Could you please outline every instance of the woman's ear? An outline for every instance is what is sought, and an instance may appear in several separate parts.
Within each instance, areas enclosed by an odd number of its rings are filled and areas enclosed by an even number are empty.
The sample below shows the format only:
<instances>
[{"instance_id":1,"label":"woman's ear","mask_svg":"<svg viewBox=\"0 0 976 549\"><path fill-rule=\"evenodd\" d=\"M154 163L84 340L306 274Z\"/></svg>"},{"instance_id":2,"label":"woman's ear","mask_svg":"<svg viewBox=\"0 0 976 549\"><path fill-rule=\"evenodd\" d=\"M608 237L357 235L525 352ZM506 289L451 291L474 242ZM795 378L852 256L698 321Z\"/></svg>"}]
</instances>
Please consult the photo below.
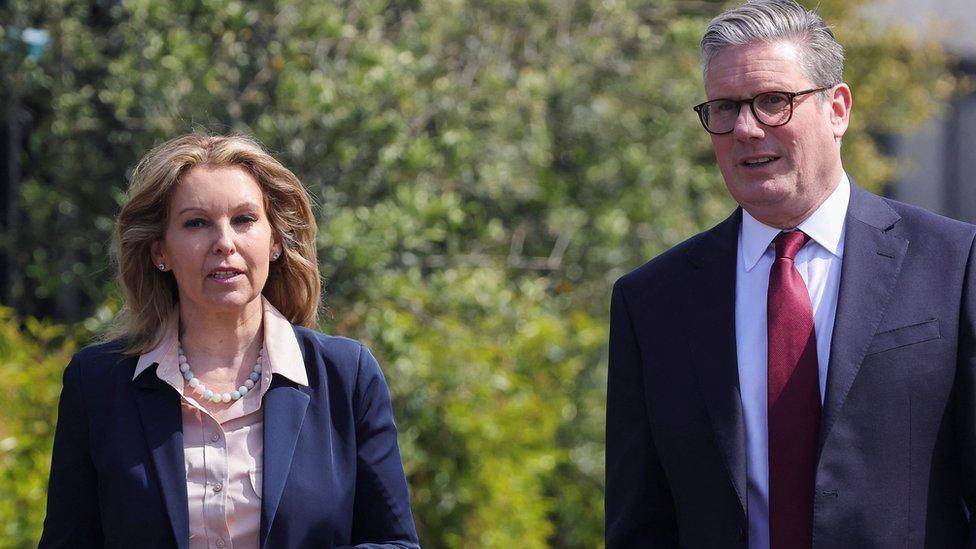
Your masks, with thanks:
<instances>
[{"instance_id":1,"label":"woman's ear","mask_svg":"<svg viewBox=\"0 0 976 549\"><path fill-rule=\"evenodd\" d=\"M161 242L157 240L151 244L150 253L152 262L159 270L164 272L170 269L161 250Z\"/></svg>"}]
</instances>

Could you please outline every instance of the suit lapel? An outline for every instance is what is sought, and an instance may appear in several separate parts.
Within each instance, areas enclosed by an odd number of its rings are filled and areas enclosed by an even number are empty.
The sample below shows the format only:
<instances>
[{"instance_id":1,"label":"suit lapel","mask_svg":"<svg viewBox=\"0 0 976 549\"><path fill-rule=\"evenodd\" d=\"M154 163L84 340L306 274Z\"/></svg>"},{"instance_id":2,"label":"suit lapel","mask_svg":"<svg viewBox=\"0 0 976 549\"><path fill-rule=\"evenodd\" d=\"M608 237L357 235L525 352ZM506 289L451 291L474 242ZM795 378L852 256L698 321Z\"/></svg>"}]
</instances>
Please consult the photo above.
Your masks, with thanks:
<instances>
[{"instance_id":1,"label":"suit lapel","mask_svg":"<svg viewBox=\"0 0 976 549\"><path fill-rule=\"evenodd\" d=\"M143 371L136 380L136 401L151 457L160 484L160 488L178 547L187 548L189 533L184 449L179 396L172 388L157 377L155 366Z\"/></svg>"},{"instance_id":2,"label":"suit lapel","mask_svg":"<svg viewBox=\"0 0 976 549\"><path fill-rule=\"evenodd\" d=\"M846 229L841 279L830 353L819 443L821 449L842 407L881 319L896 282L909 242L889 232L900 217L883 200L852 185L852 192L846 220Z\"/></svg>"},{"instance_id":3,"label":"suit lapel","mask_svg":"<svg viewBox=\"0 0 976 549\"><path fill-rule=\"evenodd\" d=\"M689 335L688 341L692 342L690 352L715 436L744 515L746 507L746 475L745 434L738 378L734 316L736 265L739 227L741 223L741 210L737 209L728 219L703 235L690 252L689 259L693 267L685 294L690 297L684 311L685 328Z\"/></svg>"},{"instance_id":4,"label":"suit lapel","mask_svg":"<svg viewBox=\"0 0 976 549\"><path fill-rule=\"evenodd\" d=\"M278 375L274 375L271 386L264 397L263 472L263 488L261 522L261 546L265 546L286 482L310 397L290 381Z\"/></svg>"}]
</instances>

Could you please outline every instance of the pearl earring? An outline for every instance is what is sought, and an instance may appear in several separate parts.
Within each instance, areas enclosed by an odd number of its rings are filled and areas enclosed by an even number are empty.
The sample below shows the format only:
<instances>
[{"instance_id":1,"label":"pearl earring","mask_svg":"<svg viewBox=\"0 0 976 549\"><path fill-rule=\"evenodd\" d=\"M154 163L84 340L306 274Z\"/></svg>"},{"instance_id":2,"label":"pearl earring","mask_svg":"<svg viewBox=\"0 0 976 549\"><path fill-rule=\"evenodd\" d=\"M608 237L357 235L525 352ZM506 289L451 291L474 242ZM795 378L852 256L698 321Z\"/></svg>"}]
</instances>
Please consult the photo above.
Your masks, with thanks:
<instances>
[{"instance_id":1,"label":"pearl earring","mask_svg":"<svg viewBox=\"0 0 976 549\"><path fill-rule=\"evenodd\" d=\"M166 266L164 263L160 262L158 265L159 270L164 271L166 270Z\"/></svg>"},{"instance_id":2,"label":"pearl earring","mask_svg":"<svg viewBox=\"0 0 976 549\"><path fill-rule=\"evenodd\" d=\"M277 260L280 256L280 251L275 251L272 255L271 259L273 261Z\"/></svg>"}]
</instances>

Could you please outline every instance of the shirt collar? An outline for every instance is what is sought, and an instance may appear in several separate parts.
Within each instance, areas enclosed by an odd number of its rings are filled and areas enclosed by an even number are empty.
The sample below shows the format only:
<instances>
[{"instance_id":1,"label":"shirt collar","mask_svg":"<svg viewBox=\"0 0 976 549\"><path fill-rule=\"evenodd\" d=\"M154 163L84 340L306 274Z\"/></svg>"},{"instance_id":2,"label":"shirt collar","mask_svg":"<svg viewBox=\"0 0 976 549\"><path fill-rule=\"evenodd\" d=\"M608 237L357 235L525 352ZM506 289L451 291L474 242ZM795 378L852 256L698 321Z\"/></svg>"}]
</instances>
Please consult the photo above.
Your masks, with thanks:
<instances>
[{"instance_id":1,"label":"shirt collar","mask_svg":"<svg viewBox=\"0 0 976 549\"><path fill-rule=\"evenodd\" d=\"M264 343L272 374L279 374L302 386L309 385L304 359L292 324L262 295L264 310Z\"/></svg>"},{"instance_id":2,"label":"shirt collar","mask_svg":"<svg viewBox=\"0 0 976 549\"><path fill-rule=\"evenodd\" d=\"M291 323L262 295L265 355L272 374L279 374L300 385L308 386L308 379L303 357ZM151 366L157 365L157 376L181 392L183 387L183 379L178 367L179 323L178 306L175 306L160 329L157 345L139 357L133 376L133 380Z\"/></svg>"},{"instance_id":3,"label":"shirt collar","mask_svg":"<svg viewBox=\"0 0 976 549\"><path fill-rule=\"evenodd\" d=\"M843 237L845 230L845 219L850 197L850 182L845 172L840 182L823 203L809 216L796 227L829 252L839 258L843 256ZM782 230L764 224L756 219L743 209L742 222L740 232L740 247L746 271L752 271L773 240Z\"/></svg>"}]
</instances>

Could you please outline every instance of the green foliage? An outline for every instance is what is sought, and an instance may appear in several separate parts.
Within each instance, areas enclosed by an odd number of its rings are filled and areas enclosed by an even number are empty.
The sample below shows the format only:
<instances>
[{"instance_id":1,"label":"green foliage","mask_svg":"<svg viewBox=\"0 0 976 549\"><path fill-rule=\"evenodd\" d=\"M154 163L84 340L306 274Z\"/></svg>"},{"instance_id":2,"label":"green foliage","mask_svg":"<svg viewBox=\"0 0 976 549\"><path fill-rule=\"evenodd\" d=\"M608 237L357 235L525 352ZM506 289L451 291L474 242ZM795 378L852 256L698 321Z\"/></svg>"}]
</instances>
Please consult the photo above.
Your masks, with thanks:
<instances>
[{"instance_id":1,"label":"green foliage","mask_svg":"<svg viewBox=\"0 0 976 549\"><path fill-rule=\"evenodd\" d=\"M484 289L505 287L505 272L495 269L450 268L424 276L416 269L384 276L378 282L376 303L362 308L361 331L383 355L398 357L385 367L393 391L401 401L400 421L404 451L414 489L413 497L424 539L452 547L546 547L555 530L551 516L556 506L547 483L558 467L574 467L569 452L555 443L560 424L578 419L570 396L579 376L596 356L605 336L603 326L581 312L564 319L547 295L545 279L525 280L517 287L495 292ZM599 463L586 464L592 489L599 485Z\"/></svg>"},{"instance_id":2,"label":"green foliage","mask_svg":"<svg viewBox=\"0 0 976 549\"><path fill-rule=\"evenodd\" d=\"M323 0L91 0L10 0L0 10L0 20L50 29L53 44L38 61L4 53L0 99L17 97L34 118L23 158L24 180L20 195L25 222L1 243L25 277L13 290L17 309L77 320L105 301L112 285L106 245L128 171L149 146L194 128L254 134L306 183L320 204L320 255L330 312L323 328L364 340L375 348L391 384L418 524L425 547L595 547L601 545L606 314L609 286L616 277L727 215L732 206L714 164L711 145L690 107L704 98L696 42L722 2L607 0L461 0L332 2ZM844 140L845 165L859 183L877 190L895 169L878 147L877 135L920 123L954 89L941 51L901 33L877 34L856 17L861 1L819 1L847 48L855 105L851 130ZM42 465L23 484L43 490ZM25 523L15 539L28 540L37 521ZM49 448L47 430L30 443ZM39 392L57 391L55 378Z\"/></svg>"},{"instance_id":3,"label":"green foliage","mask_svg":"<svg viewBox=\"0 0 976 549\"><path fill-rule=\"evenodd\" d=\"M15 317L11 309L0 306L0 379L4 380L0 388L0 493L0 547L29 547L35 545L44 516L47 479L50 466L50 455L62 372L76 348L75 342L86 336L79 332L72 333L63 327L29 318L22 321Z\"/></svg>"}]
</instances>

